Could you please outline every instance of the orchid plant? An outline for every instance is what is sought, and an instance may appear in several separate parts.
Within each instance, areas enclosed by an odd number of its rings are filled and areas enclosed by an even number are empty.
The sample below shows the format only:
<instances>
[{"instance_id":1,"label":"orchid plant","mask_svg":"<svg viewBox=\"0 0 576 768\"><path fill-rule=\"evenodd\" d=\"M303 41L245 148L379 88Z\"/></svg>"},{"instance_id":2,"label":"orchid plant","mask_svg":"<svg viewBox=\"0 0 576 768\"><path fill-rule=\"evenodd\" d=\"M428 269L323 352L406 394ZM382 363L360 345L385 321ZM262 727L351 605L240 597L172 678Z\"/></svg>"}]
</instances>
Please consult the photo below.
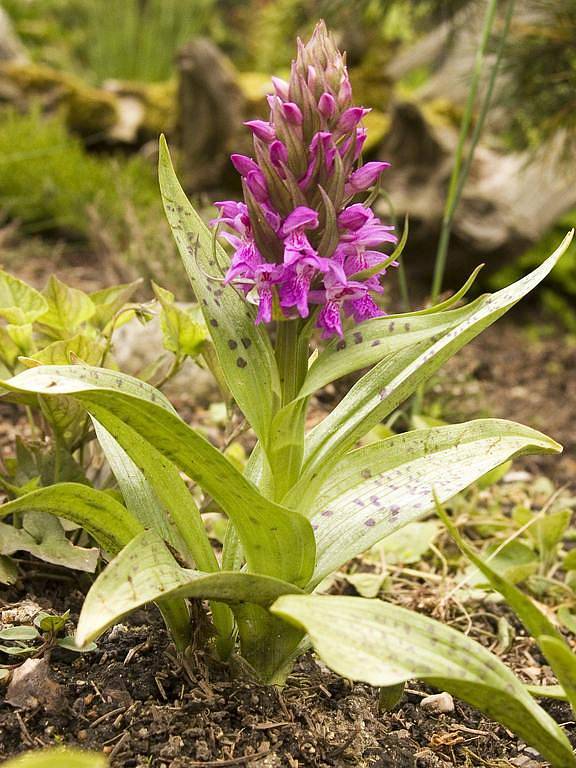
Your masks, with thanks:
<instances>
[{"instance_id":1,"label":"orchid plant","mask_svg":"<svg viewBox=\"0 0 576 768\"><path fill-rule=\"evenodd\" d=\"M282 685L297 656L312 646L325 663L341 675L391 689L414 677L454 693L512 729L556 766L576 765L569 742L557 724L535 702L525 686L488 650L450 627L385 601L322 594L324 579L388 535L424 515L512 457L529 452L557 453L562 448L547 436L514 422L492 419L410 431L357 448L358 441L399 406L450 357L542 281L571 242L570 233L552 256L531 274L503 290L457 307L473 278L449 300L416 312L386 316L381 307L386 275L402 251L390 226L380 221L370 206L385 163L361 163L364 109L354 106L345 61L321 23L307 45L300 44L289 82L275 80L268 121L249 121L254 138L254 158L234 154L232 161L242 177L244 202L220 201L215 227L223 226L233 250L231 258L193 208L177 181L164 140L160 147L160 184L166 212L211 337L213 354L205 361L224 382L258 439L244 474L178 415L160 391L128 375L87 365L34 367L4 382L6 395L24 401L71 402L88 411L123 498L69 482L31 492L0 507L2 517L24 510L45 510L85 527L111 559L89 591L78 624L76 643L87 644L135 608L152 601L158 604L178 649L184 653L192 638L190 600L210 600L215 652L224 660L234 654L256 680ZM306 423L311 396L331 382L367 368L328 416L307 432ZM181 475L186 475L229 520L221 554L212 547L197 502Z\"/></svg>"}]
</instances>

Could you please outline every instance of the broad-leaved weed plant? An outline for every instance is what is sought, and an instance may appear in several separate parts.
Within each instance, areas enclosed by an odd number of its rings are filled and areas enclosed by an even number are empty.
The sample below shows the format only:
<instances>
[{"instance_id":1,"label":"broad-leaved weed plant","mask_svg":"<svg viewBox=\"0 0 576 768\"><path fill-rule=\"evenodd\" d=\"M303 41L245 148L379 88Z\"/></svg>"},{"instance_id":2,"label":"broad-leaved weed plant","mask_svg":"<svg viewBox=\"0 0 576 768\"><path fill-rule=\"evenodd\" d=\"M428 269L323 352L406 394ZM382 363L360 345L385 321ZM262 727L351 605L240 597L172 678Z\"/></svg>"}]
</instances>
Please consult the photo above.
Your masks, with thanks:
<instances>
[{"instance_id":1,"label":"broad-leaved weed plant","mask_svg":"<svg viewBox=\"0 0 576 768\"><path fill-rule=\"evenodd\" d=\"M364 109L354 106L344 59L321 23L307 45L300 44L289 82L275 79L269 121L249 121L254 138L254 157L234 155L231 160L242 177L244 200L217 203L220 213L212 231L206 227L178 184L164 140L160 147L160 182L166 213L211 337L213 371L226 385L259 441L243 474L205 438L183 421L160 391L124 374L88 365L38 366L4 381L5 390L21 399L68 402L87 411L124 499L81 485L63 482L22 496L0 507L2 517L22 509L47 511L85 527L111 559L88 593L77 627L77 644L87 644L128 613L151 600L157 603L181 653L191 640L190 599L210 601L215 650L224 660L235 654L259 682L283 684L296 657L312 646L325 663L343 676L391 689L416 677L470 702L535 746L555 767L576 765L567 737L498 657L449 626L379 599L323 595L322 582L333 572L393 532L424 515L512 457L530 452L557 453L561 447L547 436L514 422L492 419L414 430L357 448L358 441L400 405L449 358L541 282L568 247L571 233L536 271L500 291L457 307L465 289L444 302L417 312L386 316L381 308L386 272L400 256L395 233L370 209L385 162L361 163ZM368 368L318 426L305 430L310 397L330 382ZM181 475L187 476L228 518L221 556L212 548L198 505ZM231 259L215 238L215 229L221 226L233 248ZM319 349L312 353L312 339L320 336Z\"/></svg>"}]
</instances>

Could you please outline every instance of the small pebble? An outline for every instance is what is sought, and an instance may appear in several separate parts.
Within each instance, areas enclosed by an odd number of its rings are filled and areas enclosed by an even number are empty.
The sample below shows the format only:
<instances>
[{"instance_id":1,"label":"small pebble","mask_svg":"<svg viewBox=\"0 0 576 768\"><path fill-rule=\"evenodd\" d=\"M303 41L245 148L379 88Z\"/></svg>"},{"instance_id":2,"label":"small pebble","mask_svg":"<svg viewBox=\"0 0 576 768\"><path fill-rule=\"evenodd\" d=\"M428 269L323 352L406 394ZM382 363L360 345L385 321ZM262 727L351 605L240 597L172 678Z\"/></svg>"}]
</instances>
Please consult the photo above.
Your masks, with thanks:
<instances>
[{"instance_id":1,"label":"small pebble","mask_svg":"<svg viewBox=\"0 0 576 768\"><path fill-rule=\"evenodd\" d=\"M83 729L79 731L78 730L77 737L79 741L84 741L88 738L88 734L87 730Z\"/></svg>"},{"instance_id":2,"label":"small pebble","mask_svg":"<svg viewBox=\"0 0 576 768\"><path fill-rule=\"evenodd\" d=\"M441 714L442 713L450 713L454 711L454 702L452 696L446 692L441 693L428 696L423 699L420 703L420 707L429 711L429 712Z\"/></svg>"}]
</instances>

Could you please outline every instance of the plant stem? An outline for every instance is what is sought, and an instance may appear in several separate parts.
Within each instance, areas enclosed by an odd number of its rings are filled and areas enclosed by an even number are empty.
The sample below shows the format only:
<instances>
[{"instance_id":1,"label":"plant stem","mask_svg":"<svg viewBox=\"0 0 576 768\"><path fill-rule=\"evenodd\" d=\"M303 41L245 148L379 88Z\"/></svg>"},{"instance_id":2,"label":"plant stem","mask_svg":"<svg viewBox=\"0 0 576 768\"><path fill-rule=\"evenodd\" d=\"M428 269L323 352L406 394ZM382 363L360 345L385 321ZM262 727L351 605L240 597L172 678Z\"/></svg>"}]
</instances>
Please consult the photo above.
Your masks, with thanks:
<instances>
[{"instance_id":1,"label":"plant stem","mask_svg":"<svg viewBox=\"0 0 576 768\"><path fill-rule=\"evenodd\" d=\"M493 26L497 7L497 0L489 0L486 10L480 43L476 52L475 62L460 131L450 183L443 216L441 232L436 256L430 302L434 303L441 291L446 264L448 247L450 239L453 217L471 164L472 154L463 170L462 166L465 145L472 119L474 106L480 83L486 52ZM488 110L490 93L486 93L484 118ZM478 132L479 137L482 126ZM470 150L473 154L474 147Z\"/></svg>"},{"instance_id":2,"label":"plant stem","mask_svg":"<svg viewBox=\"0 0 576 768\"><path fill-rule=\"evenodd\" d=\"M297 320L278 322L276 349L276 358L279 372L282 397L282 407L294 400L303 382L307 372L308 346L308 335L302 332L302 324Z\"/></svg>"}]
</instances>

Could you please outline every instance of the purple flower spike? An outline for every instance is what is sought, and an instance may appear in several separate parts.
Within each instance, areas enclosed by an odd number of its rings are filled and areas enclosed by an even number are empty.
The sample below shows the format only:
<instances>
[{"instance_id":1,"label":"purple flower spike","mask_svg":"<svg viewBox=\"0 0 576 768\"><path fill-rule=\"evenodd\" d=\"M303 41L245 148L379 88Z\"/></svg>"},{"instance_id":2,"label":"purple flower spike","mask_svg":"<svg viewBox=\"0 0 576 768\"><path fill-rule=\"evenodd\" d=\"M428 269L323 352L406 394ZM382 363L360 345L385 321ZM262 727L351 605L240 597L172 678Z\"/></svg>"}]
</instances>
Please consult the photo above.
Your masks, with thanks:
<instances>
[{"instance_id":1,"label":"purple flower spike","mask_svg":"<svg viewBox=\"0 0 576 768\"><path fill-rule=\"evenodd\" d=\"M302 111L298 105L292 102L284 102L282 105L282 110L288 122L294 125L298 126L302 125L303 119Z\"/></svg>"},{"instance_id":2,"label":"purple flower spike","mask_svg":"<svg viewBox=\"0 0 576 768\"><path fill-rule=\"evenodd\" d=\"M256 322L289 321L313 315L324 339L343 334L343 321L359 323L384 313L373 298L383 293L382 279L387 255L379 249L390 248L397 240L392 227L381 222L368 205L350 199L372 186L389 163L375 162L358 165L367 130L360 123L369 110L353 104L351 87L344 58L321 22L308 43L299 42L296 60L292 64L290 82L273 77L274 93L268 96L270 120L250 120L245 123L254 136L254 158L238 154L231 155L233 165L243 178L244 202L224 201L216 204L219 214L212 223L227 228L223 235L234 250L225 280L258 306ZM367 269L375 273L365 277Z\"/></svg>"},{"instance_id":3,"label":"purple flower spike","mask_svg":"<svg viewBox=\"0 0 576 768\"><path fill-rule=\"evenodd\" d=\"M266 143L270 143L275 140L276 136L274 127L268 122L261 120L250 120L252 121L247 121L243 124L251 129L254 135Z\"/></svg>"},{"instance_id":4,"label":"purple flower spike","mask_svg":"<svg viewBox=\"0 0 576 768\"><path fill-rule=\"evenodd\" d=\"M374 184L384 169L390 167L390 163L384 162L368 162L352 173L348 179L345 189L346 194L351 195L364 191Z\"/></svg>"}]
</instances>

